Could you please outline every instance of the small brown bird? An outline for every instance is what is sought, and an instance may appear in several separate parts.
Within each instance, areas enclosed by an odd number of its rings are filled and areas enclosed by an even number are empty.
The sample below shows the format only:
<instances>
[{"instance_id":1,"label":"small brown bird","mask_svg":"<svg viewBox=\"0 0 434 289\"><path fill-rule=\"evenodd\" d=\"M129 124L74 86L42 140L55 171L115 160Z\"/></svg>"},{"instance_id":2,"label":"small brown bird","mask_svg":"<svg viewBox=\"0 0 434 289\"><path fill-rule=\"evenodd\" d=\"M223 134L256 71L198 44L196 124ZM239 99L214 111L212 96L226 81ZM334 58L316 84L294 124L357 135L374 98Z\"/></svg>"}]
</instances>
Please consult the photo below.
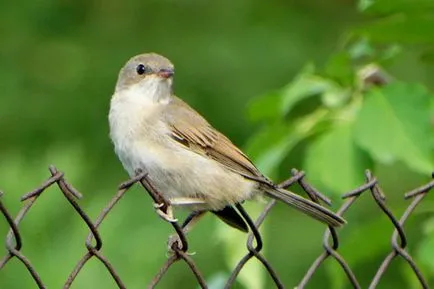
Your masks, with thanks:
<instances>
[{"instance_id":1,"label":"small brown bird","mask_svg":"<svg viewBox=\"0 0 434 289\"><path fill-rule=\"evenodd\" d=\"M112 97L109 115L110 133L117 155L130 176L134 175L136 170L140 169L149 173L149 179L157 190L174 206L186 207L194 211L196 217L201 215L206 211L211 211L228 224L243 231L248 231L247 225L234 209L233 205L255 197L265 195L279 200L320 221L332 226L339 226L345 223L343 219L329 210L313 202L291 192L279 188L261 173L243 152L238 148L225 136L214 128L197 112L183 101L174 95L172 86L173 82L174 66L167 58L154 53L137 55L130 59L120 71L115 91ZM172 216L166 216L169 220Z\"/></svg>"}]
</instances>

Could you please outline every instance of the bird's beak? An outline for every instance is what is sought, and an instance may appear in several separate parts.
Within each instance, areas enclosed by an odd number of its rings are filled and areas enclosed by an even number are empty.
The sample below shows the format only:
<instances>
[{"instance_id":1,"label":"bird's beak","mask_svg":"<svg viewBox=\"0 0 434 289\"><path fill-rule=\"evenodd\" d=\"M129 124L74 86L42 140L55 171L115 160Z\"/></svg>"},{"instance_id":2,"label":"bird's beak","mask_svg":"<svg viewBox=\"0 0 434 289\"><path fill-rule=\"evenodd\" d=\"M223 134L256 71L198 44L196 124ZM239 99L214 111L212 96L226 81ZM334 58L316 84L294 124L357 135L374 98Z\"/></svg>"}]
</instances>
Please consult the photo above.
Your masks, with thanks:
<instances>
[{"instance_id":1,"label":"bird's beak","mask_svg":"<svg viewBox=\"0 0 434 289\"><path fill-rule=\"evenodd\" d=\"M169 68L170 69L162 69L158 72L157 73L158 76L165 79L171 78L174 74L174 70Z\"/></svg>"}]
</instances>

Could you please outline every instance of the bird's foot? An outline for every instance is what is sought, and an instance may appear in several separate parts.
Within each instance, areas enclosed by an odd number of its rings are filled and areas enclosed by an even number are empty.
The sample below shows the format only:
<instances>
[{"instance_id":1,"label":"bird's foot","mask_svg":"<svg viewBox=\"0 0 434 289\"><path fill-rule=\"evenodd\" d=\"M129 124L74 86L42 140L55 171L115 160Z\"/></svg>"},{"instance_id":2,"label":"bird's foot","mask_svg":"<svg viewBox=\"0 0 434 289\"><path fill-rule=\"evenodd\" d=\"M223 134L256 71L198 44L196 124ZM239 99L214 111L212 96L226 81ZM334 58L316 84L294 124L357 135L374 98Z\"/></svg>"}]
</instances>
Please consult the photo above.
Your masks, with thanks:
<instances>
[{"instance_id":1,"label":"bird's foot","mask_svg":"<svg viewBox=\"0 0 434 289\"><path fill-rule=\"evenodd\" d=\"M183 246L182 242L179 237L178 234L172 234L174 235L170 235L167 242L168 250L169 255L173 254L177 251L179 251L183 249L182 246ZM197 254L195 252L189 253L186 252L186 254L191 255Z\"/></svg>"},{"instance_id":2,"label":"bird's foot","mask_svg":"<svg viewBox=\"0 0 434 289\"><path fill-rule=\"evenodd\" d=\"M166 205L163 203L155 203L154 206L155 209L157 214L164 220L171 223L174 223L178 221L178 219L174 218L172 207L170 206L171 205L167 206L166 212L161 209Z\"/></svg>"},{"instance_id":3,"label":"bird's foot","mask_svg":"<svg viewBox=\"0 0 434 289\"><path fill-rule=\"evenodd\" d=\"M170 235L167 242L169 252L172 252L176 250L177 249L182 250L182 243L178 235L176 234L172 234L174 235Z\"/></svg>"}]
</instances>

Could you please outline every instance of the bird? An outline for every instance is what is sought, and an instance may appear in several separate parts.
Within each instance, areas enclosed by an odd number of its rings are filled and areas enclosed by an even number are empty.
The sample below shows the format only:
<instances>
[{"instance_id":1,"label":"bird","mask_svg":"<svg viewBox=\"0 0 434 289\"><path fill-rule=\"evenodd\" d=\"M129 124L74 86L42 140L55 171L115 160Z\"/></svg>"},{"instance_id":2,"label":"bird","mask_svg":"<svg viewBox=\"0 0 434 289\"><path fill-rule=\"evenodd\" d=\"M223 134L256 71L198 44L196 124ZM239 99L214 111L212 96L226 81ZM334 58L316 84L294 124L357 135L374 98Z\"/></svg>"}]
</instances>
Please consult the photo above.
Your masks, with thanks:
<instances>
[{"instance_id":1,"label":"bird","mask_svg":"<svg viewBox=\"0 0 434 289\"><path fill-rule=\"evenodd\" d=\"M175 71L174 66L170 60L163 56L155 53L145 53L131 57L120 70L114 92L110 101L109 118L110 137L114 146L114 150L128 174L132 177L140 170L147 172L149 181L162 196L169 201L171 207L181 207L189 209L192 213L183 225L186 229L190 222L194 223L206 212L210 211L232 227L247 232L249 227L233 207L247 200L256 199L267 196L280 201L330 226L337 227L347 223L344 219L323 206L289 191L278 187L257 168L245 153L234 144L222 133L215 128L202 116L184 101L176 96L173 89L173 82ZM174 220L173 213L168 214L160 211L159 214L169 221ZM157 209L163 204L155 204Z\"/></svg>"}]
</instances>

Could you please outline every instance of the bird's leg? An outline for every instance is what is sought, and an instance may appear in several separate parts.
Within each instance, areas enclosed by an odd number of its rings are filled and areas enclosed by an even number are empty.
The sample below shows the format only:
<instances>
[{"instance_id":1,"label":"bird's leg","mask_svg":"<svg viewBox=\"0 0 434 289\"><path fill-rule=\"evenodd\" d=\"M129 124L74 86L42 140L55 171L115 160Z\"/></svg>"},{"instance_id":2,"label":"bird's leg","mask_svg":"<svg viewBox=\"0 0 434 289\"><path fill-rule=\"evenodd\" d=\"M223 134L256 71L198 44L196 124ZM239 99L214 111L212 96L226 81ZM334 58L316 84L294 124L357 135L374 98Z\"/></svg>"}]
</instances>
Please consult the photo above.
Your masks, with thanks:
<instances>
[{"instance_id":1,"label":"bird's leg","mask_svg":"<svg viewBox=\"0 0 434 289\"><path fill-rule=\"evenodd\" d=\"M184 197L175 197L177 198L173 198L169 199L170 203L171 204L175 206L183 206L202 205L207 203L202 199L200 198Z\"/></svg>"},{"instance_id":2,"label":"bird's leg","mask_svg":"<svg viewBox=\"0 0 434 289\"><path fill-rule=\"evenodd\" d=\"M182 230L185 235L191 230L194 226L204 215L207 211L203 210L199 211L195 211L188 215L182 225ZM179 237L178 234L174 234L168 237L168 247L169 251L171 251L173 247L173 246L176 242L178 245L178 249L181 245L181 242Z\"/></svg>"},{"instance_id":3,"label":"bird's leg","mask_svg":"<svg viewBox=\"0 0 434 289\"><path fill-rule=\"evenodd\" d=\"M172 206L185 206L187 207L197 205L202 205L207 203L202 199L198 198L180 197L176 197L178 198L173 198L169 199L169 205L167 205L166 210L161 209L165 207L165 203L158 203L154 204L154 208L155 208L158 215L164 220L170 222L175 222L179 221L175 218L174 218Z\"/></svg>"},{"instance_id":4,"label":"bird's leg","mask_svg":"<svg viewBox=\"0 0 434 289\"><path fill-rule=\"evenodd\" d=\"M180 197L176 197L178 198L173 198L169 199L169 204L167 207L166 212L161 209L166 205L163 203L158 203L154 204L154 208L155 208L158 215L164 220L170 222L175 222L179 221L175 218L174 218L172 206L188 206L206 204L206 202L202 199L198 198Z\"/></svg>"},{"instance_id":5,"label":"bird's leg","mask_svg":"<svg viewBox=\"0 0 434 289\"><path fill-rule=\"evenodd\" d=\"M197 205L202 205L207 203L204 200L199 198L183 197L170 198L169 201L170 204L167 208L166 213L161 209L165 204L155 204L156 212L165 220L169 222L175 222L178 220L173 217L173 213L172 206L176 206L183 207L181 206L189 207ZM184 234L187 234L197 222L204 214L207 210L198 210L193 212L187 217L182 225L182 230ZM174 234L170 236L169 235L168 244L169 251L172 251L172 247L176 242L180 248L181 244L178 234Z\"/></svg>"},{"instance_id":6,"label":"bird's leg","mask_svg":"<svg viewBox=\"0 0 434 289\"><path fill-rule=\"evenodd\" d=\"M186 234L191 230L194 226L204 215L207 211L205 210L200 210L202 211L197 211L193 212L187 217L182 225L183 233Z\"/></svg>"}]
</instances>

